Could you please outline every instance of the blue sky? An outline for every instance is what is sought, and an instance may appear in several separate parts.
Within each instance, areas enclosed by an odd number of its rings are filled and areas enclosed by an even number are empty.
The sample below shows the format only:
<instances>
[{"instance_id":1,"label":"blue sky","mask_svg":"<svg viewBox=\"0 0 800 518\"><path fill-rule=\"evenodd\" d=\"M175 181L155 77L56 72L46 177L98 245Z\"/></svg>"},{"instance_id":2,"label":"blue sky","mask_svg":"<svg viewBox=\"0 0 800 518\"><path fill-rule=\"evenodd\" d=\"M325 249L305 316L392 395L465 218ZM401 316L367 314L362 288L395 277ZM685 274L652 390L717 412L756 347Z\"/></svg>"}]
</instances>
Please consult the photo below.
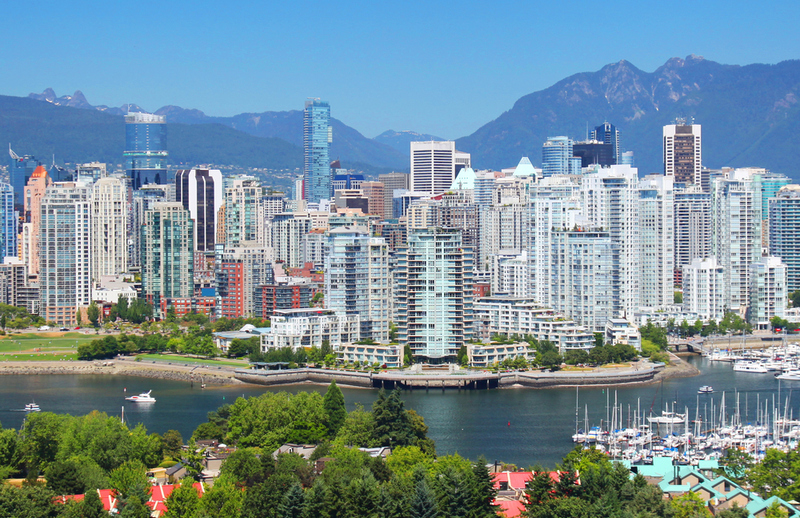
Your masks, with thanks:
<instances>
[{"instance_id":1,"label":"blue sky","mask_svg":"<svg viewBox=\"0 0 800 518\"><path fill-rule=\"evenodd\" d=\"M0 94L22 96L51 87L61 96L81 89L91 104L119 105L132 101L151 111L168 104L199 109L211 115L302 109L305 97L319 97L331 102L331 114L370 138L387 129L420 131L451 139L467 135L512 107L518 97L545 88L574 73L595 70L624 58L643 70L651 72L670 58L695 54L725 64L775 63L800 57L800 40L795 26L800 17L800 3L795 0L768 3L705 1L644 2L623 0L599 1L513 1L295 2L186 1L74 2L4 2L0 52Z\"/></svg>"}]
</instances>

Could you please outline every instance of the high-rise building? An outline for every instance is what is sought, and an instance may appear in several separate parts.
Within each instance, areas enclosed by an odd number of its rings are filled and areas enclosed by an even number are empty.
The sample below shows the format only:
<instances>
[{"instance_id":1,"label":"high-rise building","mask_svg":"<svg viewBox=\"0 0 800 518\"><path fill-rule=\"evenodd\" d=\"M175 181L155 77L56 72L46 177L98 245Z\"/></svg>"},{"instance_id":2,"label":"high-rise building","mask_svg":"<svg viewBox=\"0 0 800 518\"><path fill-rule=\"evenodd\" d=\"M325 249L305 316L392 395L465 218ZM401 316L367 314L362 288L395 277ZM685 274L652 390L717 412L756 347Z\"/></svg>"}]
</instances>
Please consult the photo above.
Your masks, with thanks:
<instances>
[{"instance_id":1,"label":"high-rise building","mask_svg":"<svg viewBox=\"0 0 800 518\"><path fill-rule=\"evenodd\" d=\"M700 185L691 185L683 189L675 190L675 238L674 251L675 255L674 264L676 271L676 282L680 283L682 278L682 268L691 265L696 258L702 260L712 255L712 222L711 193L703 190Z\"/></svg>"},{"instance_id":2,"label":"high-rise building","mask_svg":"<svg viewBox=\"0 0 800 518\"><path fill-rule=\"evenodd\" d=\"M125 123L126 135L124 156L127 175L131 179L133 190L139 189L143 185L153 183L160 184L169 182L167 170L167 129L165 116L135 112L125 115Z\"/></svg>"},{"instance_id":3,"label":"high-rise building","mask_svg":"<svg viewBox=\"0 0 800 518\"><path fill-rule=\"evenodd\" d=\"M46 168L38 166L24 186L24 220L21 233L22 239L21 258L28 268L28 274L32 276L38 275L39 269L39 244L41 215L41 203L47 189L52 183Z\"/></svg>"},{"instance_id":4,"label":"high-rise building","mask_svg":"<svg viewBox=\"0 0 800 518\"><path fill-rule=\"evenodd\" d=\"M447 229L431 228L409 232L407 246L397 251L397 266L395 272L395 314L394 321L397 325L399 342L408 344L414 356L437 362L454 359L459 349L472 337L473 329L472 314L473 292L473 254L471 249L462 247L460 231Z\"/></svg>"},{"instance_id":5,"label":"high-rise building","mask_svg":"<svg viewBox=\"0 0 800 518\"><path fill-rule=\"evenodd\" d=\"M129 220L128 229L128 266L131 268L140 268L143 256L141 227L145 224L145 213L153 208L155 203L174 202L174 185L166 185L150 184L138 190L132 192L132 203Z\"/></svg>"},{"instance_id":6,"label":"high-rise building","mask_svg":"<svg viewBox=\"0 0 800 518\"><path fill-rule=\"evenodd\" d=\"M76 310L89 306L91 295L91 275L93 258L91 254L91 205L92 184L81 182L60 182L49 187L41 201L41 216L39 238L39 272L41 316L60 325L68 325L75 322Z\"/></svg>"},{"instance_id":7,"label":"high-rise building","mask_svg":"<svg viewBox=\"0 0 800 518\"><path fill-rule=\"evenodd\" d=\"M788 298L787 283L787 265L781 261L780 257L769 256L762 257L750 266L751 271L749 296L748 321L759 329L771 329L770 319L776 317L785 318Z\"/></svg>"},{"instance_id":8,"label":"high-rise building","mask_svg":"<svg viewBox=\"0 0 800 518\"><path fill-rule=\"evenodd\" d=\"M271 223L271 241L275 256L275 260L284 262L288 267L302 267L303 263L302 244L304 235L308 233L311 229L311 219L307 213L281 213L273 216Z\"/></svg>"},{"instance_id":9,"label":"high-rise building","mask_svg":"<svg viewBox=\"0 0 800 518\"><path fill-rule=\"evenodd\" d=\"M224 213L225 247L255 246L258 244L260 219L263 215L261 205L263 190L259 181L252 177L229 178L225 190Z\"/></svg>"},{"instance_id":10,"label":"high-rise building","mask_svg":"<svg viewBox=\"0 0 800 518\"><path fill-rule=\"evenodd\" d=\"M368 214L375 215L385 218L385 198L384 185L382 182L366 181L361 183L360 188L368 201Z\"/></svg>"},{"instance_id":11,"label":"high-rise building","mask_svg":"<svg viewBox=\"0 0 800 518\"><path fill-rule=\"evenodd\" d=\"M621 158L620 131L612 124L606 121L601 125L597 126L590 134L591 139L607 145L611 145L611 159L614 161L610 164L600 164L604 165L622 164Z\"/></svg>"},{"instance_id":12,"label":"high-rise building","mask_svg":"<svg viewBox=\"0 0 800 518\"><path fill-rule=\"evenodd\" d=\"M586 167L593 165L609 166L618 163L613 154L613 148L612 144L602 142L595 140L583 141L574 142L573 147L573 156L581 158L581 167Z\"/></svg>"},{"instance_id":13,"label":"high-rise building","mask_svg":"<svg viewBox=\"0 0 800 518\"><path fill-rule=\"evenodd\" d=\"M678 119L675 124L663 126L663 154L664 174L675 178L676 183L700 185L702 180L701 175L702 162L701 141L701 124L686 124L685 119Z\"/></svg>"},{"instance_id":14,"label":"high-rise building","mask_svg":"<svg viewBox=\"0 0 800 518\"><path fill-rule=\"evenodd\" d=\"M661 175L648 175L639 182L639 202L640 290L639 305L653 307L672 305L674 300L675 220L675 209L673 183L673 178Z\"/></svg>"},{"instance_id":15,"label":"high-rise building","mask_svg":"<svg viewBox=\"0 0 800 518\"><path fill-rule=\"evenodd\" d=\"M395 190L408 190L409 186L409 175L405 173L397 172L383 174L378 176L378 181L384 184L384 219L393 219L393 199Z\"/></svg>"},{"instance_id":16,"label":"high-rise building","mask_svg":"<svg viewBox=\"0 0 800 518\"><path fill-rule=\"evenodd\" d=\"M18 257L19 253L18 244L18 224L19 220L18 213L14 207L14 188L9 184L0 182L0 261L6 257Z\"/></svg>"},{"instance_id":17,"label":"high-rise building","mask_svg":"<svg viewBox=\"0 0 800 518\"><path fill-rule=\"evenodd\" d=\"M128 246L128 200L126 184L121 178L106 177L100 179L94 184L91 202L91 254L93 258L91 278L93 282L99 283L102 275L116 275L127 272Z\"/></svg>"},{"instance_id":18,"label":"high-rise building","mask_svg":"<svg viewBox=\"0 0 800 518\"><path fill-rule=\"evenodd\" d=\"M27 268L18 258L10 257L6 257L0 265L0 303L12 306L23 307L27 306L23 300L22 293L27 284Z\"/></svg>"},{"instance_id":19,"label":"high-rise building","mask_svg":"<svg viewBox=\"0 0 800 518\"><path fill-rule=\"evenodd\" d=\"M181 203L189 212L195 223L194 228L194 236L195 250L203 252L214 252L218 227L222 222L218 220L219 210L223 203L223 179L220 170L196 169L189 170L178 170L175 177L176 195L176 201Z\"/></svg>"},{"instance_id":20,"label":"high-rise building","mask_svg":"<svg viewBox=\"0 0 800 518\"><path fill-rule=\"evenodd\" d=\"M583 211L592 228L601 228L608 233L611 240L611 302L612 318L626 318L638 310L640 293L640 247L638 171L626 165L616 165L608 168L599 168L594 173L584 176L582 180L583 202Z\"/></svg>"},{"instance_id":21,"label":"high-rise building","mask_svg":"<svg viewBox=\"0 0 800 518\"><path fill-rule=\"evenodd\" d=\"M161 313L162 301L173 299L191 299L194 294L193 274L194 270L194 222L188 210L179 201L154 203L152 209L145 212L145 220L141 230L143 249L142 272L142 290L147 301L152 304L156 313Z\"/></svg>"},{"instance_id":22,"label":"high-rise building","mask_svg":"<svg viewBox=\"0 0 800 518\"><path fill-rule=\"evenodd\" d=\"M215 258L216 312L217 317L235 318L261 315L257 308L256 293L258 286L274 282L274 276L272 266L272 250L261 247L230 248L218 243Z\"/></svg>"},{"instance_id":23,"label":"high-rise building","mask_svg":"<svg viewBox=\"0 0 800 518\"><path fill-rule=\"evenodd\" d=\"M769 200L769 255L780 257L787 267L787 287L789 294L800 289L800 185L791 185L783 187L778 193L776 197Z\"/></svg>"},{"instance_id":24,"label":"high-rise building","mask_svg":"<svg viewBox=\"0 0 800 518\"><path fill-rule=\"evenodd\" d=\"M543 155L542 168L542 173L544 177L549 177L555 175L577 174L581 171L572 171L573 163L572 164L573 155L573 140L565 136L557 136L555 137L549 137L543 145L542 151Z\"/></svg>"},{"instance_id":25,"label":"high-rise building","mask_svg":"<svg viewBox=\"0 0 800 518\"><path fill-rule=\"evenodd\" d=\"M712 233L713 252L725 274L725 305L729 310L742 312L749 303L749 291L751 284L751 271L750 266L761 258L762 230L762 213L761 204L762 198L759 175L732 174L730 179L715 179L712 189Z\"/></svg>"},{"instance_id":26,"label":"high-rise building","mask_svg":"<svg viewBox=\"0 0 800 518\"><path fill-rule=\"evenodd\" d=\"M329 148L332 141L332 128L329 123L330 119L330 104L317 99L310 99L305 102L303 135L304 149L304 201L317 203L322 199L329 199L332 193L331 188L331 171L329 153Z\"/></svg>"},{"instance_id":27,"label":"high-rise building","mask_svg":"<svg viewBox=\"0 0 800 518\"><path fill-rule=\"evenodd\" d=\"M15 199L14 203L20 208L23 204L23 190L29 179L37 167L41 165L32 155L26 155L20 156L15 153L9 145L9 153L10 157L9 168L9 182L13 187L15 195Z\"/></svg>"},{"instance_id":28,"label":"high-rise building","mask_svg":"<svg viewBox=\"0 0 800 518\"><path fill-rule=\"evenodd\" d=\"M384 239L370 236L366 228L352 227L340 227L329 231L324 255L325 287L325 304L327 309L348 314L360 315L361 335L383 343L388 343L391 300L391 283L390 279L388 247Z\"/></svg>"},{"instance_id":29,"label":"high-rise building","mask_svg":"<svg viewBox=\"0 0 800 518\"><path fill-rule=\"evenodd\" d=\"M712 319L719 320L723 318L726 306L725 301L724 272L722 266L718 264L716 257L712 256L707 258L694 257L690 263L682 266L683 284L683 307L685 311L696 314L701 319L706 321Z\"/></svg>"},{"instance_id":30,"label":"high-rise building","mask_svg":"<svg viewBox=\"0 0 800 518\"><path fill-rule=\"evenodd\" d=\"M461 169L470 167L470 154L462 152L456 150L455 141L410 142L410 166L409 189L415 192L426 193L432 196L440 194L448 190Z\"/></svg>"}]
</instances>

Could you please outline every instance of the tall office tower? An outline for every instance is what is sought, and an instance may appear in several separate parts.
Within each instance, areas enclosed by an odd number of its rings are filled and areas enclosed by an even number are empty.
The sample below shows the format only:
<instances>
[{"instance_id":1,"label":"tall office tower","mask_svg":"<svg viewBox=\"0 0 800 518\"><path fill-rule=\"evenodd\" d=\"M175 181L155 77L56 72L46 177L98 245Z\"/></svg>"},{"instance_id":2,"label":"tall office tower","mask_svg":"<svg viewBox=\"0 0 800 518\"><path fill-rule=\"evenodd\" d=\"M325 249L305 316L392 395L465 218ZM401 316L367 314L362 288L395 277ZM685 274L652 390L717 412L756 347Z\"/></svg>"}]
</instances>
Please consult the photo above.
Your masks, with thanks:
<instances>
[{"instance_id":1,"label":"tall office tower","mask_svg":"<svg viewBox=\"0 0 800 518\"><path fill-rule=\"evenodd\" d=\"M526 234L529 230L529 209L523 204L519 204L486 207L480 213L480 222L478 226L480 230L480 238L477 257L477 267L481 270L488 269L492 257L498 254L502 250L521 250L525 247L526 239Z\"/></svg>"},{"instance_id":2,"label":"tall office tower","mask_svg":"<svg viewBox=\"0 0 800 518\"><path fill-rule=\"evenodd\" d=\"M149 183L163 184L169 181L167 170L167 128L165 116L135 112L125 115L125 124L126 136L124 156L127 175L132 181L132 186L135 191L142 186Z\"/></svg>"},{"instance_id":3,"label":"tall office tower","mask_svg":"<svg viewBox=\"0 0 800 518\"><path fill-rule=\"evenodd\" d=\"M41 216L39 238L39 271L41 315L47 320L62 325L68 325L75 322L76 311L80 308L87 307L91 301L91 275L93 258L91 254L91 206L92 184L87 182L57 182L48 188L41 202Z\"/></svg>"},{"instance_id":4,"label":"tall office tower","mask_svg":"<svg viewBox=\"0 0 800 518\"><path fill-rule=\"evenodd\" d=\"M713 252L725 273L725 306L732 311L741 311L749 304L750 266L761 258L761 247L762 219L760 177L733 173L730 179L715 179L712 189L712 233Z\"/></svg>"},{"instance_id":5,"label":"tall office tower","mask_svg":"<svg viewBox=\"0 0 800 518\"><path fill-rule=\"evenodd\" d=\"M800 185L791 185L781 188L776 197L769 200L769 255L780 257L787 266L787 287L789 294L800 289Z\"/></svg>"},{"instance_id":6,"label":"tall office tower","mask_svg":"<svg viewBox=\"0 0 800 518\"><path fill-rule=\"evenodd\" d=\"M178 170L175 177L176 195L176 201L181 203L189 212L195 223L194 228L194 236L195 250L203 252L213 252L218 228L221 223L218 219L218 212L223 203L223 181L220 170L197 169Z\"/></svg>"},{"instance_id":7,"label":"tall office tower","mask_svg":"<svg viewBox=\"0 0 800 518\"><path fill-rule=\"evenodd\" d=\"M317 203L322 199L328 199L332 196L331 185L331 173L329 153L329 148L332 141L332 128L329 124L330 118L330 105L317 99L310 99L305 102L303 138L304 146L304 194L303 199L309 202Z\"/></svg>"},{"instance_id":8,"label":"tall office tower","mask_svg":"<svg viewBox=\"0 0 800 518\"><path fill-rule=\"evenodd\" d=\"M253 316L260 316L260 312L256 310L257 302L255 298L257 286L274 282L272 266L272 250L262 247L229 248L219 243L216 247L215 262L215 282L217 299L215 308L217 317L234 318Z\"/></svg>"},{"instance_id":9,"label":"tall office tower","mask_svg":"<svg viewBox=\"0 0 800 518\"><path fill-rule=\"evenodd\" d=\"M529 263L528 270L530 277L527 296L546 306L553 307L551 285L553 281L552 261L551 260L553 232L557 229L573 229L578 224L582 206L581 186L570 178L564 176L544 178L541 183L532 187L528 203L529 218L528 229L523 236L528 240L522 244L527 253Z\"/></svg>"},{"instance_id":10,"label":"tall office tower","mask_svg":"<svg viewBox=\"0 0 800 518\"><path fill-rule=\"evenodd\" d=\"M33 155L26 155L20 156L15 153L9 145L9 153L10 157L9 168L9 182L13 187L15 195L15 199L14 203L20 208L23 204L23 194L24 188L33 173L40 164Z\"/></svg>"},{"instance_id":11,"label":"tall office tower","mask_svg":"<svg viewBox=\"0 0 800 518\"><path fill-rule=\"evenodd\" d=\"M448 190L461 169L470 167L470 154L457 151L453 141L410 142L410 166L409 189L415 192L426 193L433 196L440 194Z\"/></svg>"},{"instance_id":12,"label":"tall office tower","mask_svg":"<svg viewBox=\"0 0 800 518\"><path fill-rule=\"evenodd\" d=\"M360 188L368 201L368 214L376 215L384 219L385 211L384 205L385 201L384 185L382 182L366 181L360 184Z\"/></svg>"},{"instance_id":13,"label":"tall office tower","mask_svg":"<svg viewBox=\"0 0 800 518\"><path fill-rule=\"evenodd\" d=\"M675 231L675 238L674 251L675 255L674 264L676 271L675 280L679 285L683 279L682 269L692 264L695 259L704 259L712 256L712 223L711 192L706 192L698 185L691 185L683 189L675 190L675 219L674 223Z\"/></svg>"},{"instance_id":14,"label":"tall office tower","mask_svg":"<svg viewBox=\"0 0 800 518\"><path fill-rule=\"evenodd\" d=\"M393 199L395 190L408 190L409 186L409 175L405 173L393 172L394 173L383 174L378 176L378 181L384 184L384 219L393 219Z\"/></svg>"},{"instance_id":15,"label":"tall office tower","mask_svg":"<svg viewBox=\"0 0 800 518\"><path fill-rule=\"evenodd\" d=\"M19 253L18 242L18 226L19 218L18 213L14 208L14 188L9 184L0 182L0 261L7 257L18 257Z\"/></svg>"},{"instance_id":16,"label":"tall office tower","mask_svg":"<svg viewBox=\"0 0 800 518\"><path fill-rule=\"evenodd\" d=\"M142 263L143 256L142 239L141 229L145 223L145 215L147 211L152 209L155 203L162 203L170 201L170 193L164 188L169 186L154 184L150 184L132 193L132 203L129 220L128 231L128 266L131 268L140 268Z\"/></svg>"},{"instance_id":17,"label":"tall office tower","mask_svg":"<svg viewBox=\"0 0 800 518\"><path fill-rule=\"evenodd\" d=\"M395 314L394 321L398 328L399 342L408 344L414 356L435 363L454 360L459 349L472 338L473 328L472 308L473 298L473 256L471 248L462 248L460 232L455 230L432 228L409 232L407 246L398 250L395 274Z\"/></svg>"},{"instance_id":18,"label":"tall office tower","mask_svg":"<svg viewBox=\"0 0 800 518\"><path fill-rule=\"evenodd\" d=\"M43 166L39 166L32 174L24 188L24 216L21 235L21 258L28 268L28 274L35 277L39 272L39 244L41 213L41 203L47 189L52 183L47 171Z\"/></svg>"},{"instance_id":19,"label":"tall office tower","mask_svg":"<svg viewBox=\"0 0 800 518\"><path fill-rule=\"evenodd\" d=\"M787 266L780 257L768 256L761 258L750 266L751 272L750 279L751 283L749 297L748 317L749 322L759 329L771 329L770 319L776 317L785 318L788 301L787 278Z\"/></svg>"},{"instance_id":20,"label":"tall office tower","mask_svg":"<svg viewBox=\"0 0 800 518\"><path fill-rule=\"evenodd\" d=\"M693 258L690 264L682 266L683 281L682 285L683 291L683 307L685 311L697 314L699 318L705 321L713 319L718 320L724 318L725 304L724 270L722 266L717 263L716 257L712 256L707 258Z\"/></svg>"},{"instance_id":21,"label":"tall office tower","mask_svg":"<svg viewBox=\"0 0 800 518\"><path fill-rule=\"evenodd\" d=\"M592 165L610 166L616 164L617 160L613 157L613 145L593 140L587 141L578 141L573 143L573 156L581 159L581 167L588 167Z\"/></svg>"},{"instance_id":22,"label":"tall office tower","mask_svg":"<svg viewBox=\"0 0 800 518\"><path fill-rule=\"evenodd\" d=\"M612 318L625 318L633 315L639 306L640 287L639 200L637 170L626 165L616 165L609 168L599 168L593 173L583 177L582 185L584 214L593 228L601 228L609 233L611 241L612 262L611 287L611 310Z\"/></svg>"},{"instance_id":23,"label":"tall office tower","mask_svg":"<svg viewBox=\"0 0 800 518\"><path fill-rule=\"evenodd\" d=\"M551 254L552 271L551 288L552 307L556 312L561 313L596 332L602 331L613 313L612 286L613 271L612 264L612 240L609 232L586 229L560 229L553 232Z\"/></svg>"},{"instance_id":24,"label":"tall office tower","mask_svg":"<svg viewBox=\"0 0 800 518\"><path fill-rule=\"evenodd\" d=\"M371 338L378 342L385 343L389 342L389 332L391 297L391 276L389 272L389 261L388 246L383 238L369 236L366 228L354 227L341 227L329 231L325 248L324 261L325 281L325 305L327 309L348 314L356 314L360 316L361 336Z\"/></svg>"},{"instance_id":25,"label":"tall office tower","mask_svg":"<svg viewBox=\"0 0 800 518\"><path fill-rule=\"evenodd\" d=\"M241 177L228 180L227 186L224 193L225 198L224 205L224 224L225 236L224 243L227 247L255 246L259 244L259 225L262 214L261 206L263 190L259 181L252 177Z\"/></svg>"},{"instance_id":26,"label":"tall office tower","mask_svg":"<svg viewBox=\"0 0 800 518\"><path fill-rule=\"evenodd\" d=\"M686 119L677 119L675 124L663 126L663 154L664 174L675 178L675 183L694 184L701 184L702 155L701 150L701 125L697 124L686 125Z\"/></svg>"},{"instance_id":27,"label":"tall office tower","mask_svg":"<svg viewBox=\"0 0 800 518\"><path fill-rule=\"evenodd\" d=\"M590 137L591 139L607 145L611 145L611 156L613 163L608 165L618 164L622 163L621 158L620 131L612 124L608 122L604 122L602 125L595 127L595 129L591 131Z\"/></svg>"},{"instance_id":28,"label":"tall office tower","mask_svg":"<svg viewBox=\"0 0 800 518\"><path fill-rule=\"evenodd\" d=\"M542 151L543 155L543 176L548 177L556 175L579 174L580 171L572 171L573 145L573 140L565 136L558 136L556 137L549 137L543 145Z\"/></svg>"},{"instance_id":29,"label":"tall office tower","mask_svg":"<svg viewBox=\"0 0 800 518\"><path fill-rule=\"evenodd\" d=\"M145 221L141 229L143 250L142 269L142 291L147 301L153 305L154 312L163 317L171 299L191 299L194 294L194 263L193 259L194 249L194 222L188 210L180 202L159 202L153 204L153 208L145 212Z\"/></svg>"},{"instance_id":30,"label":"tall office tower","mask_svg":"<svg viewBox=\"0 0 800 518\"><path fill-rule=\"evenodd\" d=\"M312 229L311 220L307 213L283 213L274 215L271 222L271 241L277 263L283 261L288 267L302 267L302 246L303 236Z\"/></svg>"},{"instance_id":31,"label":"tall office tower","mask_svg":"<svg viewBox=\"0 0 800 518\"><path fill-rule=\"evenodd\" d=\"M91 277L92 281L98 283L102 275L116 275L127 272L128 246L128 204L127 189L124 181L119 178L105 177L94 183L90 210L92 219L91 234L91 255L94 259L92 265Z\"/></svg>"},{"instance_id":32,"label":"tall office tower","mask_svg":"<svg viewBox=\"0 0 800 518\"><path fill-rule=\"evenodd\" d=\"M653 307L670 305L674 303L675 220L675 205L673 185L673 178L660 175L648 175L639 182L639 200L640 292L639 305Z\"/></svg>"}]
</instances>

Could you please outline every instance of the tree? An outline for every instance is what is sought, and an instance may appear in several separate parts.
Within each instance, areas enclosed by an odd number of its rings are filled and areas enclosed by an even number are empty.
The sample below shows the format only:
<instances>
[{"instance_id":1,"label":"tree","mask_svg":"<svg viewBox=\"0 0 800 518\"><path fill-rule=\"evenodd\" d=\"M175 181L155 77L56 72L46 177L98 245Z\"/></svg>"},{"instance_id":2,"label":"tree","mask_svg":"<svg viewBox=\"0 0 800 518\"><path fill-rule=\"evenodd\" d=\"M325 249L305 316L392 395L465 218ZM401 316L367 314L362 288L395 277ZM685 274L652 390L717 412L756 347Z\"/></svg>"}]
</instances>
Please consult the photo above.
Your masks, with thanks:
<instances>
[{"instance_id":1,"label":"tree","mask_svg":"<svg viewBox=\"0 0 800 518\"><path fill-rule=\"evenodd\" d=\"M99 315L99 309L95 301L92 301L87 309L87 317L93 326L95 327L98 325Z\"/></svg>"},{"instance_id":2,"label":"tree","mask_svg":"<svg viewBox=\"0 0 800 518\"><path fill-rule=\"evenodd\" d=\"M470 484L470 503L471 517L476 518L495 518L497 515L497 506L492 504L498 492L494 486L494 481L486 466L487 462L485 457L481 456L471 469L473 474Z\"/></svg>"},{"instance_id":3,"label":"tree","mask_svg":"<svg viewBox=\"0 0 800 518\"><path fill-rule=\"evenodd\" d=\"M183 441L181 434L176 430L167 430L162 437L162 450L164 455L174 458L178 457L182 451Z\"/></svg>"},{"instance_id":4,"label":"tree","mask_svg":"<svg viewBox=\"0 0 800 518\"><path fill-rule=\"evenodd\" d=\"M78 471L78 467L72 461L56 461L48 466L45 472L45 477L47 481L47 487L59 495L67 495L80 494L84 493L86 489Z\"/></svg>"},{"instance_id":5,"label":"tree","mask_svg":"<svg viewBox=\"0 0 800 518\"><path fill-rule=\"evenodd\" d=\"M708 509L700 496L692 492L687 492L671 501L671 506L674 512L674 518L712 518L712 514Z\"/></svg>"},{"instance_id":6,"label":"tree","mask_svg":"<svg viewBox=\"0 0 800 518\"><path fill-rule=\"evenodd\" d=\"M674 304L682 304L683 302L683 296L682 292L678 291L675 291L674 294L673 300Z\"/></svg>"},{"instance_id":7,"label":"tree","mask_svg":"<svg viewBox=\"0 0 800 518\"><path fill-rule=\"evenodd\" d=\"M77 326L79 326L79 328L82 324L82 313L80 309L79 308L76 312L75 317Z\"/></svg>"},{"instance_id":8,"label":"tree","mask_svg":"<svg viewBox=\"0 0 800 518\"><path fill-rule=\"evenodd\" d=\"M604 334L601 332L594 332L593 334L595 342L595 347L599 347L604 345Z\"/></svg>"},{"instance_id":9,"label":"tree","mask_svg":"<svg viewBox=\"0 0 800 518\"><path fill-rule=\"evenodd\" d=\"M381 389L377 399L373 404L373 414L375 422L374 437L379 445L393 447L413 444L417 441L407 414L404 408L404 404L400 396L400 391L397 387L387 398L383 389Z\"/></svg>"},{"instance_id":10,"label":"tree","mask_svg":"<svg viewBox=\"0 0 800 518\"><path fill-rule=\"evenodd\" d=\"M362 405L357 403L356 408L347 415L335 438L335 443L343 445L361 447L371 447L375 445L374 432L375 423L373 413L365 410Z\"/></svg>"},{"instance_id":11,"label":"tree","mask_svg":"<svg viewBox=\"0 0 800 518\"><path fill-rule=\"evenodd\" d=\"M127 501L119 514L120 518L150 518L151 511L145 504L142 498L138 495L133 495Z\"/></svg>"},{"instance_id":12,"label":"tree","mask_svg":"<svg viewBox=\"0 0 800 518\"><path fill-rule=\"evenodd\" d=\"M86 492L84 499L81 503L82 505L81 514L81 518L104 518L108 516L108 514L105 510L96 489L93 489Z\"/></svg>"},{"instance_id":13,"label":"tree","mask_svg":"<svg viewBox=\"0 0 800 518\"><path fill-rule=\"evenodd\" d=\"M120 318L124 320L128 320L128 315L129 307L128 298L123 296L124 295L119 295L116 305L117 314Z\"/></svg>"},{"instance_id":14,"label":"tree","mask_svg":"<svg viewBox=\"0 0 800 518\"><path fill-rule=\"evenodd\" d=\"M412 499L410 511L408 516L411 518L436 518L438 514L437 504L433 493L423 477L417 483L415 489L415 493Z\"/></svg>"},{"instance_id":15,"label":"tree","mask_svg":"<svg viewBox=\"0 0 800 518\"><path fill-rule=\"evenodd\" d=\"M347 416L344 397L341 391L334 380L332 380L327 390L323 399L323 403L324 409L327 415L327 426L329 434L332 437L336 435L343 425Z\"/></svg>"},{"instance_id":16,"label":"tree","mask_svg":"<svg viewBox=\"0 0 800 518\"><path fill-rule=\"evenodd\" d=\"M541 366L546 368L555 369L559 367L562 362L562 358L557 352L553 351L548 351L541 355L539 362Z\"/></svg>"},{"instance_id":17,"label":"tree","mask_svg":"<svg viewBox=\"0 0 800 518\"><path fill-rule=\"evenodd\" d=\"M573 365L582 364L588 363L589 359L589 354L585 350L579 349L571 349L566 352L564 358L565 363L569 365Z\"/></svg>"},{"instance_id":18,"label":"tree","mask_svg":"<svg viewBox=\"0 0 800 518\"><path fill-rule=\"evenodd\" d=\"M789 294L789 297L792 307L800 307L800 289Z\"/></svg>"},{"instance_id":19,"label":"tree","mask_svg":"<svg viewBox=\"0 0 800 518\"><path fill-rule=\"evenodd\" d=\"M748 470L752 468L754 463L752 458L748 453L736 448L730 448L725 451L724 455L719 461L719 467L716 474L726 477L737 484L742 484L745 480L746 475Z\"/></svg>"},{"instance_id":20,"label":"tree","mask_svg":"<svg viewBox=\"0 0 800 518\"><path fill-rule=\"evenodd\" d=\"M175 488L166 500L165 504L167 508L167 512L164 518L194 518L197 516L199 501L200 500L196 490L193 485L194 481L191 477L185 477L178 488Z\"/></svg>"},{"instance_id":21,"label":"tree","mask_svg":"<svg viewBox=\"0 0 800 518\"><path fill-rule=\"evenodd\" d=\"M305 506L303 488L298 484L293 484L285 494L279 507L279 511L281 518L301 518L303 515L303 511Z\"/></svg>"},{"instance_id":22,"label":"tree","mask_svg":"<svg viewBox=\"0 0 800 518\"><path fill-rule=\"evenodd\" d=\"M244 448L235 450L224 462L221 467L221 473L229 475L231 479L241 486L250 487L262 480L262 470L261 463L252 450Z\"/></svg>"},{"instance_id":23,"label":"tree","mask_svg":"<svg viewBox=\"0 0 800 518\"><path fill-rule=\"evenodd\" d=\"M126 462L119 467L113 470L110 474L111 487L117 491L123 498L131 493L135 493L141 488L145 488L149 485L146 474L147 468L141 461L136 460Z\"/></svg>"}]
</instances>

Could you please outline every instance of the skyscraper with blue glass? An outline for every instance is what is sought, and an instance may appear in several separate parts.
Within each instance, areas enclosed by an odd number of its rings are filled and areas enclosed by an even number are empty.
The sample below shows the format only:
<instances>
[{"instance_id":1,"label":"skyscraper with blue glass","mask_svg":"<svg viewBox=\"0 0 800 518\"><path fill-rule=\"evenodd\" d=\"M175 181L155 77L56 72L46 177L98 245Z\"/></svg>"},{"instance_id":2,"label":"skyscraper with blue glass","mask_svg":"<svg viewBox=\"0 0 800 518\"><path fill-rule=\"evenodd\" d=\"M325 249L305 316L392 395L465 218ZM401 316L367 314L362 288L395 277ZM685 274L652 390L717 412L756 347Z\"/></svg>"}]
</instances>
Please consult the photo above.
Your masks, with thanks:
<instances>
[{"instance_id":1,"label":"skyscraper with blue glass","mask_svg":"<svg viewBox=\"0 0 800 518\"><path fill-rule=\"evenodd\" d=\"M164 184L168 183L167 170L167 132L165 116L136 112L125 115L126 129L126 141L124 155L127 174L131 179L133 189L136 190L149 183Z\"/></svg>"},{"instance_id":2,"label":"skyscraper with blue glass","mask_svg":"<svg viewBox=\"0 0 800 518\"><path fill-rule=\"evenodd\" d=\"M14 209L14 189L10 184L4 183L0 183L0 260L6 257L14 257L18 256L18 214Z\"/></svg>"},{"instance_id":3,"label":"skyscraper with blue glass","mask_svg":"<svg viewBox=\"0 0 800 518\"><path fill-rule=\"evenodd\" d=\"M310 99L305 102L304 120L304 199L309 202L318 202L322 199L327 199L331 197L331 172L329 154L329 147L332 140L332 129L329 124L330 118L330 105L317 99Z\"/></svg>"},{"instance_id":4,"label":"skyscraper with blue glass","mask_svg":"<svg viewBox=\"0 0 800 518\"><path fill-rule=\"evenodd\" d=\"M33 172L39 164L35 157L30 155L19 156L13 151L9 144L9 153L10 157L9 172L10 183L13 188L14 196L14 203L20 207L23 205L23 191L26 184Z\"/></svg>"}]
</instances>

